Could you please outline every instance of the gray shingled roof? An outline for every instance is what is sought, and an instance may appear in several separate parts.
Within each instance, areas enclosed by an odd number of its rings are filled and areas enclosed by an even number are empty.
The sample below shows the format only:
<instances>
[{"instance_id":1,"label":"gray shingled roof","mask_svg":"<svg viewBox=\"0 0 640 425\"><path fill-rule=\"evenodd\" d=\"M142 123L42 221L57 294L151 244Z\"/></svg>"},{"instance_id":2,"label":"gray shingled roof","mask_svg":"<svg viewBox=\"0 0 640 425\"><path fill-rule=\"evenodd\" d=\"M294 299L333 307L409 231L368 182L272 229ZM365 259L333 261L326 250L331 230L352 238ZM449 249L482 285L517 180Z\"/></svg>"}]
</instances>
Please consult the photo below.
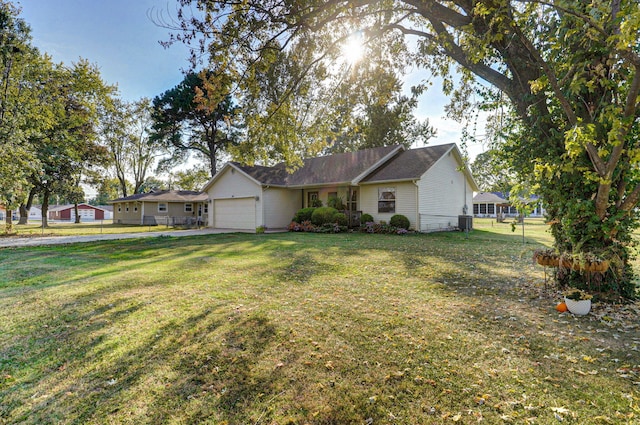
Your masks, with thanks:
<instances>
[{"instance_id":1,"label":"gray shingled roof","mask_svg":"<svg viewBox=\"0 0 640 425\"><path fill-rule=\"evenodd\" d=\"M408 150L402 152L370 175L363 179L363 183L369 183L385 181L394 181L418 179L444 155L456 145L452 144L446 144L440 145Z\"/></svg>"},{"instance_id":2,"label":"gray shingled roof","mask_svg":"<svg viewBox=\"0 0 640 425\"><path fill-rule=\"evenodd\" d=\"M510 202L495 193L491 192L480 192L473 197L473 202L482 203L507 203Z\"/></svg>"},{"instance_id":3,"label":"gray shingled roof","mask_svg":"<svg viewBox=\"0 0 640 425\"><path fill-rule=\"evenodd\" d=\"M287 178L288 174L284 164L278 164L274 167L258 166L260 165L252 166L243 165L239 163L233 162L232 164L260 183L266 185L283 186L287 186Z\"/></svg>"},{"instance_id":4,"label":"gray shingled roof","mask_svg":"<svg viewBox=\"0 0 640 425\"><path fill-rule=\"evenodd\" d=\"M146 193L137 194L108 201L109 203L137 201L156 202L207 202L208 196L206 192L174 190L168 191L164 191L157 191Z\"/></svg>"},{"instance_id":5,"label":"gray shingled roof","mask_svg":"<svg viewBox=\"0 0 640 425\"><path fill-rule=\"evenodd\" d=\"M286 173L285 164L279 164L273 167L255 166L246 166L236 163L232 164L262 184L268 185L293 186L316 185L351 182L400 146L387 146L377 148L367 149L355 152L343 153L308 159L304 161L303 165L291 174Z\"/></svg>"}]
</instances>

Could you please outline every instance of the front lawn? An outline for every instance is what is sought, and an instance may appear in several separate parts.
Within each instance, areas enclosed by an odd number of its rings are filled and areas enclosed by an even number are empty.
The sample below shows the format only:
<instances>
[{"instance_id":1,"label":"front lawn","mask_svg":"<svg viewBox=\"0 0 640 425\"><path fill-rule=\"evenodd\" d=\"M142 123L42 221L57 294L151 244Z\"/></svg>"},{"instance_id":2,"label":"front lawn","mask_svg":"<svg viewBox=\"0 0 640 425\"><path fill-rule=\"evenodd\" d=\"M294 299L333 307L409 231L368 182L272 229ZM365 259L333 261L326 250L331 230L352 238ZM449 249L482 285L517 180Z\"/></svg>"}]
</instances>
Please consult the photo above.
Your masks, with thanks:
<instances>
[{"instance_id":1,"label":"front lawn","mask_svg":"<svg viewBox=\"0 0 640 425\"><path fill-rule=\"evenodd\" d=\"M595 306L590 316L580 318L555 312L556 298L544 296L543 268L530 262L533 250L549 239L543 231L520 234L479 226L474 232L421 235L314 234L294 233L257 235L227 234L179 238L165 237L0 251L0 423L261 424L317 424L560 423L590 424L633 423L640 420L640 334L637 305Z\"/></svg>"},{"instance_id":2,"label":"front lawn","mask_svg":"<svg viewBox=\"0 0 640 425\"><path fill-rule=\"evenodd\" d=\"M11 234L6 235L6 223L0 223L0 237L26 237L59 236L93 235L100 234L136 233L145 232L165 232L177 229L165 225L149 226L114 224L111 219L107 221L100 221L75 223L65 222L49 222L48 227L43 229L40 222L31 221L25 225L19 225L14 222Z\"/></svg>"}]
</instances>

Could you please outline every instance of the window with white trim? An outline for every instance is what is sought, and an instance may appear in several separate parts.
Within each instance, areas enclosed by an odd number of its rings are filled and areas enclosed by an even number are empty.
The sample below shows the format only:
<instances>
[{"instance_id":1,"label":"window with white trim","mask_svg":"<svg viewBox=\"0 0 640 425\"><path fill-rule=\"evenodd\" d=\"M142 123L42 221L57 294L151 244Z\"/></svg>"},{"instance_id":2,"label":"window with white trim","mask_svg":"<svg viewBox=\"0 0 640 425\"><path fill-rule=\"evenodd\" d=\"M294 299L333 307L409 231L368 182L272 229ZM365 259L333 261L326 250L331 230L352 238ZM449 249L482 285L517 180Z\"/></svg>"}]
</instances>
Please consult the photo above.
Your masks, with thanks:
<instances>
[{"instance_id":1,"label":"window with white trim","mask_svg":"<svg viewBox=\"0 0 640 425\"><path fill-rule=\"evenodd\" d=\"M378 206L378 213L395 213L396 207L396 196L395 187L388 187L384 188L378 188L379 193Z\"/></svg>"},{"instance_id":2,"label":"window with white trim","mask_svg":"<svg viewBox=\"0 0 640 425\"><path fill-rule=\"evenodd\" d=\"M169 210L168 209L167 203L158 203L158 212L161 213L165 213Z\"/></svg>"},{"instance_id":3,"label":"window with white trim","mask_svg":"<svg viewBox=\"0 0 640 425\"><path fill-rule=\"evenodd\" d=\"M185 203L184 206L184 212L189 213L193 212L193 204L191 203Z\"/></svg>"}]
</instances>

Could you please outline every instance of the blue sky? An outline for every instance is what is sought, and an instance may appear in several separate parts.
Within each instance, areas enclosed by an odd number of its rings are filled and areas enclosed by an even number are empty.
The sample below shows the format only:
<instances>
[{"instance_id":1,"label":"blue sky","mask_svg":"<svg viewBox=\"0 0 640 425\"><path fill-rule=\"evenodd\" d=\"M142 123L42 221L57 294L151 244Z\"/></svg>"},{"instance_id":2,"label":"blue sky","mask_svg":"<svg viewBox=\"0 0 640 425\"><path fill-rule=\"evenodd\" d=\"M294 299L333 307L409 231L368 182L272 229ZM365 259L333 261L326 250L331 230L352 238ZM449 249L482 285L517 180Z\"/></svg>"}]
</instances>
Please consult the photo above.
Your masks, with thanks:
<instances>
[{"instance_id":1,"label":"blue sky","mask_svg":"<svg viewBox=\"0 0 640 425\"><path fill-rule=\"evenodd\" d=\"M168 39L169 31L154 24L148 16L161 13L166 17L176 15L176 0L16 0L22 8L22 16L31 27L34 45L52 56L54 61L69 64L83 58L99 66L103 79L109 84L117 84L122 97L127 100L136 100L142 97L152 98L173 87L181 81L183 76L181 70L188 68L188 50L184 45L177 44L168 49L162 47L158 41ZM421 99L416 115L420 119L429 118L430 122L437 130L437 137L430 140L430 145L460 142L460 124L445 117L444 106L447 102L436 83ZM483 150L481 145L471 145L468 152L472 158ZM419 80L421 75L412 75L410 79Z\"/></svg>"},{"instance_id":2,"label":"blue sky","mask_svg":"<svg viewBox=\"0 0 640 425\"><path fill-rule=\"evenodd\" d=\"M18 0L18 4L22 9L21 15L31 27L34 45L52 56L55 62L72 63L82 57L99 66L103 79L110 84L117 84L122 97L130 101L145 97L152 98L175 86L182 80L181 70L188 67L188 50L182 45L175 45L168 49L163 48L157 41L168 39L168 30L158 27L148 17L149 13L175 14L176 2L171 0Z\"/></svg>"}]
</instances>

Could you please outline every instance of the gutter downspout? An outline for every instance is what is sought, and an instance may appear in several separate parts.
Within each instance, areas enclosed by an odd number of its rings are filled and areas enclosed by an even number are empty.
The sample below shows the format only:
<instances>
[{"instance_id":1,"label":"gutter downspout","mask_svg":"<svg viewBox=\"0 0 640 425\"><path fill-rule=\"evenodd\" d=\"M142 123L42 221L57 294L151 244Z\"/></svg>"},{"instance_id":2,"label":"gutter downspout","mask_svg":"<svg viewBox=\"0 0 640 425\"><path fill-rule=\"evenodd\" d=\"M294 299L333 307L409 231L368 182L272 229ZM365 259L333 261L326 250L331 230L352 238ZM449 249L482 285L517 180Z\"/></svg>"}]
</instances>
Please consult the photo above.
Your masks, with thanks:
<instances>
[{"instance_id":1,"label":"gutter downspout","mask_svg":"<svg viewBox=\"0 0 640 425\"><path fill-rule=\"evenodd\" d=\"M416 179L413 182L416 188L416 196L415 194L416 200L416 231L421 232L420 214L419 195L419 186Z\"/></svg>"}]
</instances>

